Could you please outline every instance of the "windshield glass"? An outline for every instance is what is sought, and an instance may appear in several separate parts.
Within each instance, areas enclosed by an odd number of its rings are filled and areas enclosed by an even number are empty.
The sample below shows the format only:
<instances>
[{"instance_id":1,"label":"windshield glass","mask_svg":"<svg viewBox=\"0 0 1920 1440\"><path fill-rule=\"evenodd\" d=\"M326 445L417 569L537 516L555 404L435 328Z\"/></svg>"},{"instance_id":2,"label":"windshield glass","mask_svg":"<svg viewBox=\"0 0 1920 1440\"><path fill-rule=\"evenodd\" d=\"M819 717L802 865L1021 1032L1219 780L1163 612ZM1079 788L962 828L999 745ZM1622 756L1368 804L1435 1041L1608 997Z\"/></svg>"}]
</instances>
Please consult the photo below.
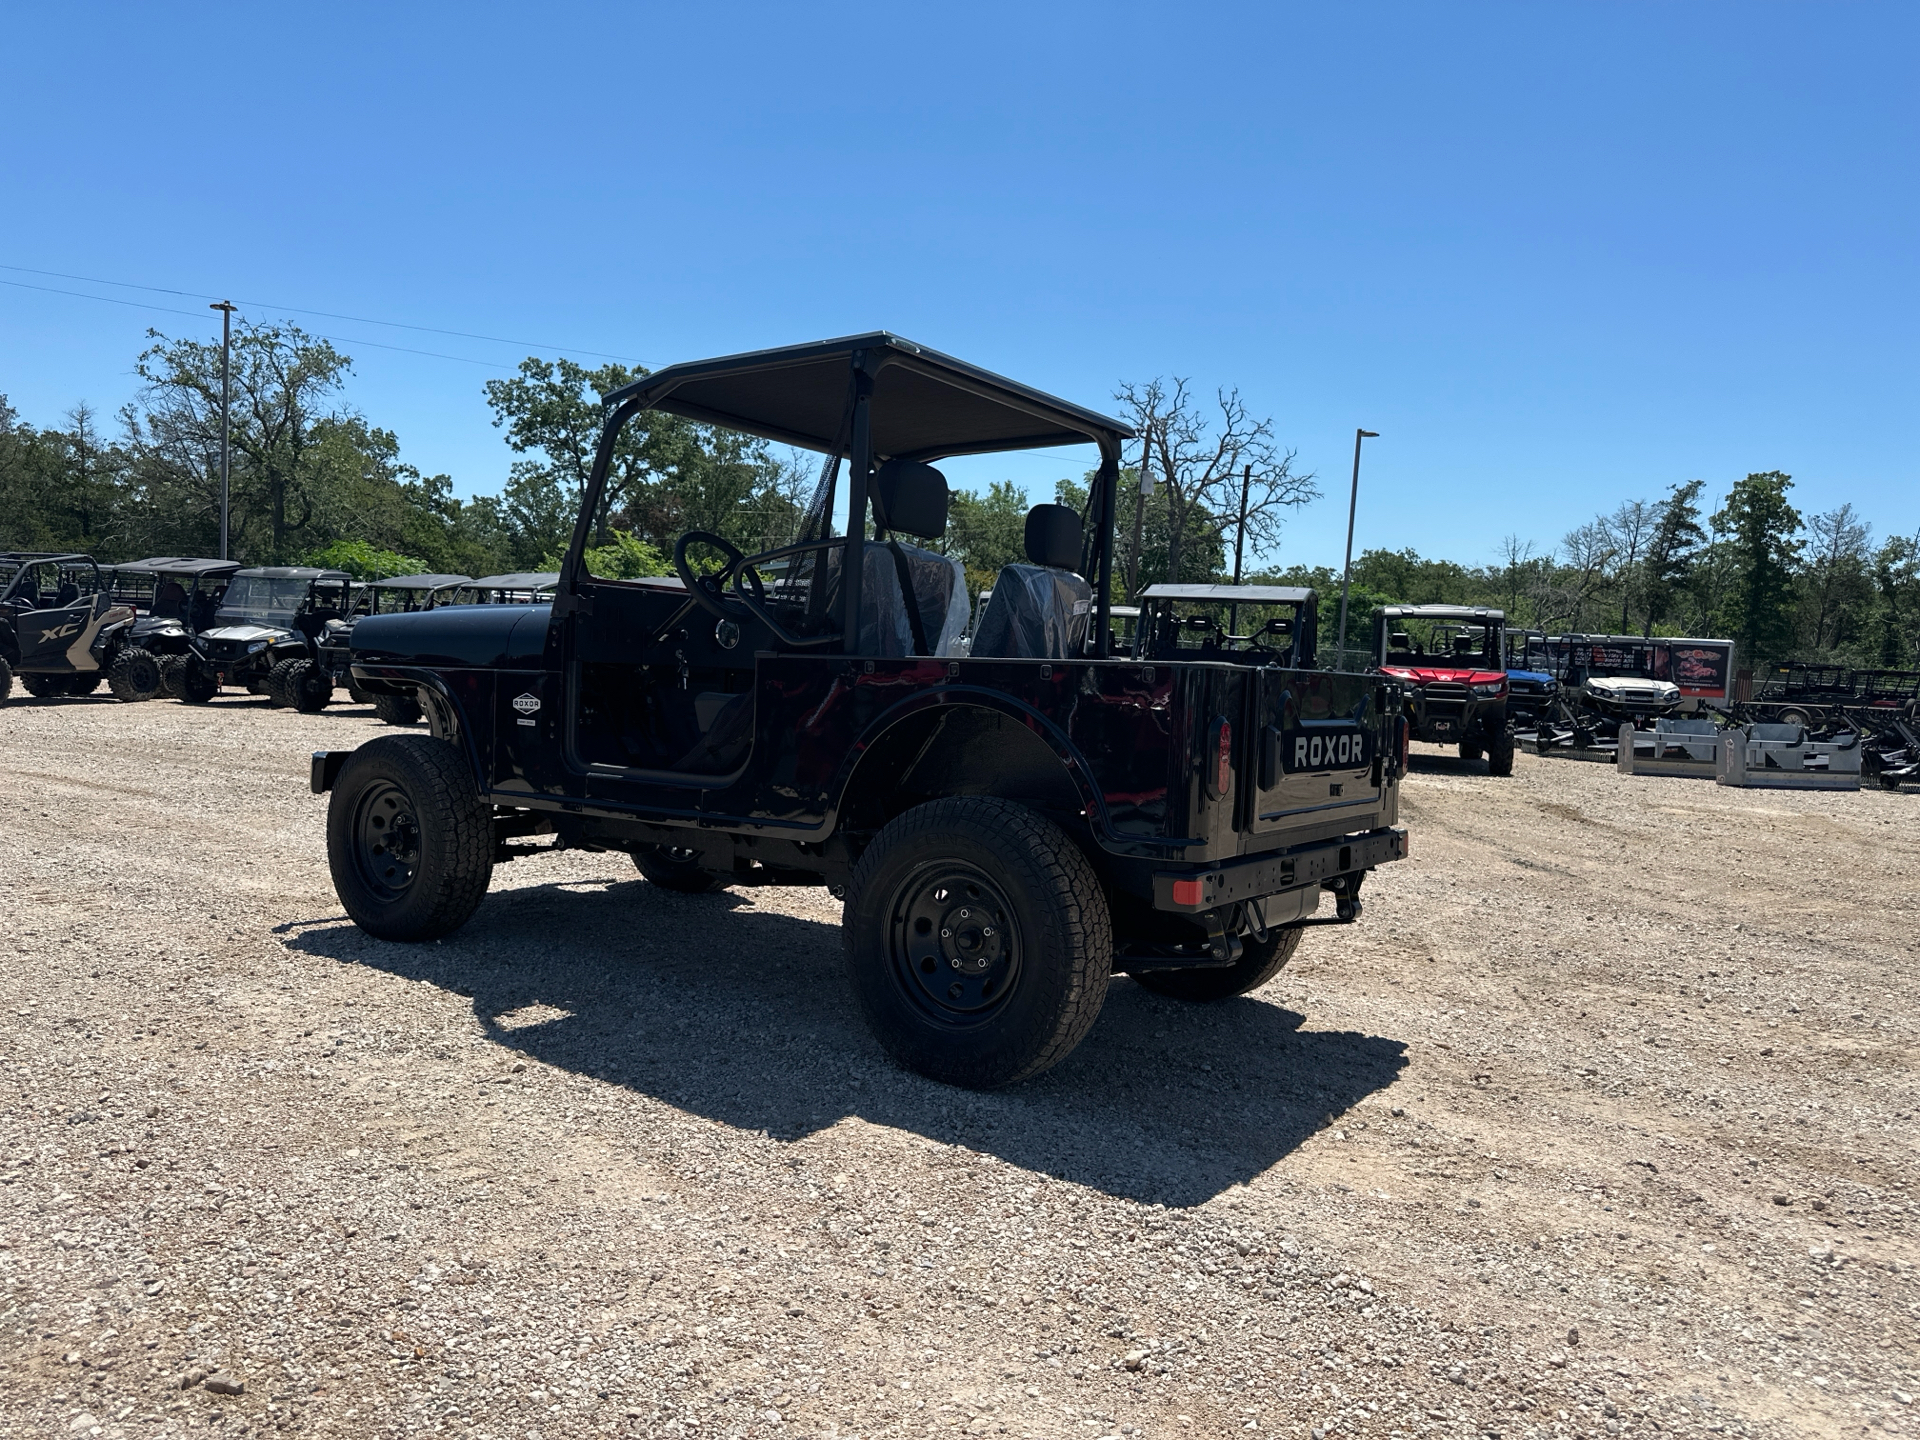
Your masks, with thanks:
<instances>
[{"instance_id":1,"label":"windshield glass","mask_svg":"<svg viewBox=\"0 0 1920 1440\"><path fill-rule=\"evenodd\" d=\"M1502 624L1473 623L1408 616L1386 618L1382 642L1382 663L1392 666L1492 670L1504 670Z\"/></svg>"},{"instance_id":2,"label":"windshield glass","mask_svg":"<svg viewBox=\"0 0 1920 1440\"><path fill-rule=\"evenodd\" d=\"M230 583L220 605L219 615L222 620L252 620L283 624L291 620L304 604L308 593L309 581L296 579L278 579L256 576L238 576Z\"/></svg>"}]
</instances>

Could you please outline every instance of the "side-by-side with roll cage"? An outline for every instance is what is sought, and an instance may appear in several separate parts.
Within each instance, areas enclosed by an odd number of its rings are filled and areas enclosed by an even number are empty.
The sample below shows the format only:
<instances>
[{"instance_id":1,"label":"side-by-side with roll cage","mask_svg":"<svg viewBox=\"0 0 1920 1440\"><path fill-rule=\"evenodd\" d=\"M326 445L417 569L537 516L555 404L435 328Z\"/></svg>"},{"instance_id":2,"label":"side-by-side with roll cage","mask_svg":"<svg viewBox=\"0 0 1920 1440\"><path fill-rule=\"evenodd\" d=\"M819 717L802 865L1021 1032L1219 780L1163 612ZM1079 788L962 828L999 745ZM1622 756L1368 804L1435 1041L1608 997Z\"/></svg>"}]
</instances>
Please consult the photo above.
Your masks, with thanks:
<instances>
[{"instance_id":1,"label":"side-by-side with roll cage","mask_svg":"<svg viewBox=\"0 0 1920 1440\"><path fill-rule=\"evenodd\" d=\"M432 729L313 756L312 788L330 794L327 849L335 885L351 918L376 936L416 941L453 931L483 903L494 863L540 845L626 852L652 882L689 893L742 884L824 884L842 898L849 981L877 1037L904 1064L957 1085L999 1085L1033 1075L1062 1060L1089 1030L1115 970L1172 997L1215 1000L1264 984L1294 952L1305 926L1356 920L1365 874L1407 850L1395 821L1406 743L1399 688L1389 677L1313 669L1309 593L1262 597L1258 638L1221 624L1178 628L1169 644L1148 640L1161 597L1149 597L1135 646L1115 647L1111 583L1116 489L1125 425L892 335L879 333L674 366L608 395L600 447L550 603L465 605L359 619L351 635L353 676L363 690L415 700ZM790 543L750 555L717 533L679 536L670 579L613 579L590 573L589 558L607 520L609 465L622 429L648 408L821 454L820 481ZM1024 560L1002 569L976 625L959 564L933 548L945 532L949 489L935 462L959 455L1090 444L1099 458L1086 514L1042 504L1027 516Z\"/></svg>"}]
</instances>

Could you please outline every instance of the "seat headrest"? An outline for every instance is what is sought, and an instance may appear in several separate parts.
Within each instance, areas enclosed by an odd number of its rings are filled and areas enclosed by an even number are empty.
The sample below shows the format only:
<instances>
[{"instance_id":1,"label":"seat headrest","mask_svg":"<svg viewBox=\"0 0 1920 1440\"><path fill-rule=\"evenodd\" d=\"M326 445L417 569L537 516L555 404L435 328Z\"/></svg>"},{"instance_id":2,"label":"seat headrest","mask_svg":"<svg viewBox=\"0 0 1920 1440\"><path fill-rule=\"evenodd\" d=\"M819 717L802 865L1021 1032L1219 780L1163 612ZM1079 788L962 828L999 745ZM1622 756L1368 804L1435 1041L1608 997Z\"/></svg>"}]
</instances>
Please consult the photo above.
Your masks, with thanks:
<instances>
[{"instance_id":1,"label":"seat headrest","mask_svg":"<svg viewBox=\"0 0 1920 1440\"><path fill-rule=\"evenodd\" d=\"M876 520L883 529L935 540L943 536L947 527L950 495L943 473L932 466L907 460L893 459L883 463L876 476L872 495Z\"/></svg>"},{"instance_id":2,"label":"seat headrest","mask_svg":"<svg viewBox=\"0 0 1920 1440\"><path fill-rule=\"evenodd\" d=\"M1029 510L1025 524L1024 549L1031 563L1053 568L1076 570L1081 561L1083 530L1079 515L1069 507L1056 504L1040 504Z\"/></svg>"}]
</instances>

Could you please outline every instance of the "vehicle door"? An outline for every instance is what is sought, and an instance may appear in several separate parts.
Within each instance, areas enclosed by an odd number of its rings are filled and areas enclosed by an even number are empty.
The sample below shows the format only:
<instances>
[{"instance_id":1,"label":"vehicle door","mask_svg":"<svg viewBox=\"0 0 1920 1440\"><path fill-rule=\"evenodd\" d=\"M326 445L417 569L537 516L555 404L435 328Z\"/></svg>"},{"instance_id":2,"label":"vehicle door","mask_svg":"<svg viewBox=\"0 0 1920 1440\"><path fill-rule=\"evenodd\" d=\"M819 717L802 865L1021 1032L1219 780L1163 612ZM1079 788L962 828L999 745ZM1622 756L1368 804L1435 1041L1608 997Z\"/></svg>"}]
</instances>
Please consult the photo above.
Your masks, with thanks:
<instances>
[{"instance_id":1,"label":"vehicle door","mask_svg":"<svg viewBox=\"0 0 1920 1440\"><path fill-rule=\"evenodd\" d=\"M61 608L18 612L15 622L21 653L21 669L29 671L94 671L100 667L90 652L91 645L115 608L110 595L102 592Z\"/></svg>"},{"instance_id":2,"label":"vehicle door","mask_svg":"<svg viewBox=\"0 0 1920 1440\"><path fill-rule=\"evenodd\" d=\"M585 798L608 803L683 810L702 808L701 796L738 776L752 747L754 652L772 644L756 625L723 621L690 603L678 579L619 580L588 578L581 583L579 602L561 619L566 753L569 769L583 781Z\"/></svg>"},{"instance_id":3,"label":"vehicle door","mask_svg":"<svg viewBox=\"0 0 1920 1440\"><path fill-rule=\"evenodd\" d=\"M1383 789L1381 746L1387 731L1378 712L1380 687L1375 679L1359 674L1262 668L1255 688L1255 787L1246 826L1253 834L1297 826L1316 817L1334 822L1344 812L1378 809Z\"/></svg>"}]
</instances>

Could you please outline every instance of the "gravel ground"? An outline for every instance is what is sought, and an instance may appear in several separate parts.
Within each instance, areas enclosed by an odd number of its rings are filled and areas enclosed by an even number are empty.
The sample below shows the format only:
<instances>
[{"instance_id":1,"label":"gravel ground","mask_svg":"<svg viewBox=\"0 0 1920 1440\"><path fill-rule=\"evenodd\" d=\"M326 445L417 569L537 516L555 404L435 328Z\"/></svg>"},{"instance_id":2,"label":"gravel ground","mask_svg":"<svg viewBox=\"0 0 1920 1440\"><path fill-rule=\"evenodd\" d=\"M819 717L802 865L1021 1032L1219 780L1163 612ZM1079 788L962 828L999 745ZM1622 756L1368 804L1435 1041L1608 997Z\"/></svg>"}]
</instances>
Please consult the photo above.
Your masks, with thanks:
<instances>
[{"instance_id":1,"label":"gravel ground","mask_svg":"<svg viewBox=\"0 0 1920 1440\"><path fill-rule=\"evenodd\" d=\"M1523 756L1504 782L1429 753L1407 786L1414 858L1376 876L1361 926L1311 931L1296 963L1256 997L1187 1007L1117 978L1090 1039L1041 1081L989 1096L952 1091L891 1069L858 1023L839 971L838 909L821 890L751 890L690 899L649 887L620 855L554 854L504 866L479 917L448 941L413 948L372 942L343 921L323 863L324 802L305 791L305 754L377 733L364 709L302 716L234 696L212 706L16 701L0 712L0 1011L6 1018L0 1099L0 1433L21 1436L311 1433L341 1436L1008 1436L1814 1434L1919 1431L1914 1136L1920 798L1909 795L1741 792Z\"/></svg>"}]
</instances>

